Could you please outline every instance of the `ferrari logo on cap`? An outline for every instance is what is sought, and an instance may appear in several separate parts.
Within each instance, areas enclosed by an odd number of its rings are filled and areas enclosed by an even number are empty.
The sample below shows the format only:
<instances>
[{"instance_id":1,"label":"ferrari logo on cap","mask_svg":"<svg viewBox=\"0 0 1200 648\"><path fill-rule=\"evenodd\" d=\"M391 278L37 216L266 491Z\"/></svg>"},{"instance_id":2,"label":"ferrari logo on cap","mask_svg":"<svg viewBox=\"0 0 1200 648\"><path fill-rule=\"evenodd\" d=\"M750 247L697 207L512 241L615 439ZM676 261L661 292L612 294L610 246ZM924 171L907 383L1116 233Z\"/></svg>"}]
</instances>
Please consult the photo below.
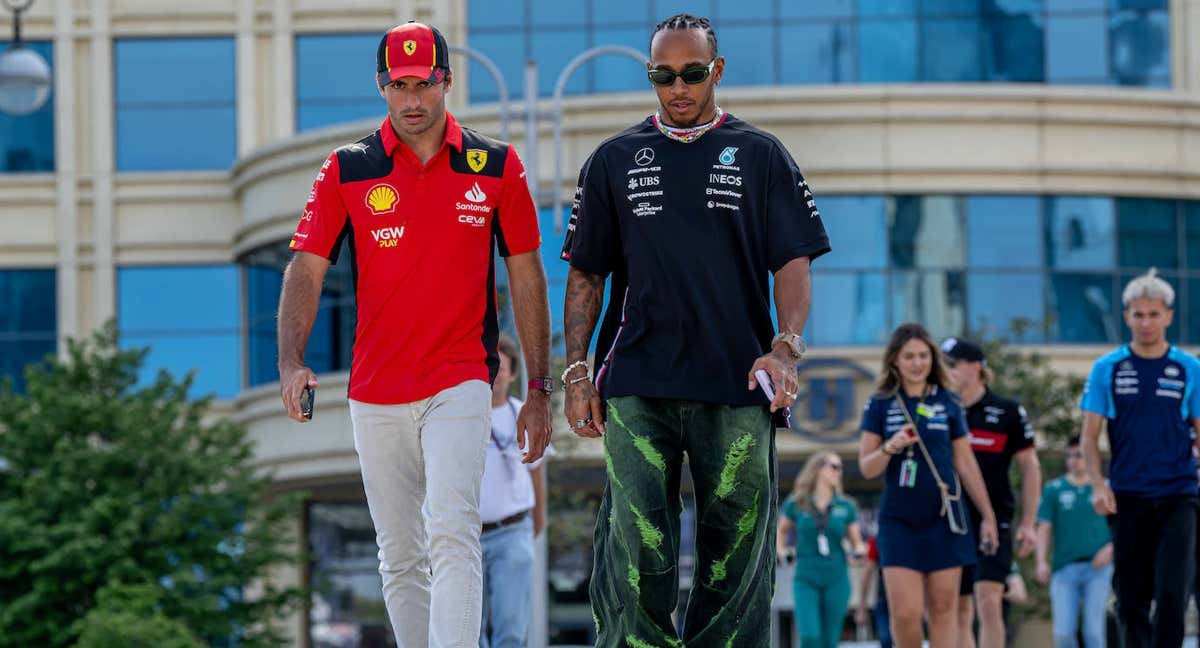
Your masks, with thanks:
<instances>
[{"instance_id":1,"label":"ferrari logo on cap","mask_svg":"<svg viewBox=\"0 0 1200 648\"><path fill-rule=\"evenodd\" d=\"M468 149L466 153L467 163L471 170L477 173L481 171L487 163L488 153L486 150L476 149Z\"/></svg>"},{"instance_id":2,"label":"ferrari logo on cap","mask_svg":"<svg viewBox=\"0 0 1200 648\"><path fill-rule=\"evenodd\" d=\"M403 44L403 49L407 55L412 56L417 48L417 42L414 40L406 40Z\"/></svg>"}]
</instances>

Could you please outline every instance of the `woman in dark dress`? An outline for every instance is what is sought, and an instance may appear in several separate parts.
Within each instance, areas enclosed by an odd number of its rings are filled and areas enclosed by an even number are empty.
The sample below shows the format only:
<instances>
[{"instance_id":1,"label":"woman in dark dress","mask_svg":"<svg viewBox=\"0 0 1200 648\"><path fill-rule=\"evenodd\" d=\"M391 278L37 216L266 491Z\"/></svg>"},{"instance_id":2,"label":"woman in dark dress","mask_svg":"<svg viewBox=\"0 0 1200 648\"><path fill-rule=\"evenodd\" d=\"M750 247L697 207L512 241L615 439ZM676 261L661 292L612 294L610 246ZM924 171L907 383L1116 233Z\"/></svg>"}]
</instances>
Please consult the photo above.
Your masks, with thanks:
<instances>
[{"instance_id":1,"label":"woman in dark dress","mask_svg":"<svg viewBox=\"0 0 1200 648\"><path fill-rule=\"evenodd\" d=\"M879 515L878 547L885 581L894 643L900 648L919 648L922 644L922 618L928 618L931 648L952 648L957 636L956 607L962 566L975 564L975 542L962 498L969 495L983 517L979 540L982 551L994 553L997 540L996 520L968 438L964 413L955 396L945 389L946 377L939 350L923 327L917 324L904 324L895 331L885 354L878 392L870 399L863 417L859 459L860 470L866 479L886 475Z\"/></svg>"}]
</instances>

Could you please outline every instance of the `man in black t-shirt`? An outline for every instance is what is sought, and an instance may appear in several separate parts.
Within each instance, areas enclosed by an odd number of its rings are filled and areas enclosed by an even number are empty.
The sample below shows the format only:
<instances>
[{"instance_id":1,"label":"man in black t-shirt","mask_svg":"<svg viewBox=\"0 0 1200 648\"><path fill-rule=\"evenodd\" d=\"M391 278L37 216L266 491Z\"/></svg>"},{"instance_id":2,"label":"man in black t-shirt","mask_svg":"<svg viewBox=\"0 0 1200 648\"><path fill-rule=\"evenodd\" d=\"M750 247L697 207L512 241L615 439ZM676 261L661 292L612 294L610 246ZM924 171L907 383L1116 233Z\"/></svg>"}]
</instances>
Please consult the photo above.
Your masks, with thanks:
<instances>
[{"instance_id":1,"label":"man in black t-shirt","mask_svg":"<svg viewBox=\"0 0 1200 648\"><path fill-rule=\"evenodd\" d=\"M774 578L776 497L774 430L769 412L782 413L793 405L797 389L796 369L805 347L801 338L811 299L809 262L830 249L808 185L780 140L720 110L713 91L725 68L708 20L680 13L658 25L652 37L648 75L660 101L659 113L603 142L584 164L562 255L570 263L565 310L567 418L578 435L604 438L608 483L595 530L595 558L590 590L600 646L678 645L671 616L678 599L677 559L680 528L679 482L683 456L687 454L697 505L696 574L683 626L683 642L698 646L768 646ZM611 299L598 337L594 384L587 369L588 349L609 275ZM759 368L767 372L775 397L768 403L753 375ZM770 317L772 274L779 335Z\"/></svg>"},{"instance_id":2,"label":"man in black t-shirt","mask_svg":"<svg viewBox=\"0 0 1200 648\"><path fill-rule=\"evenodd\" d=\"M1009 475L1010 465L1015 458L1021 474L1022 516L1015 538L1018 556L1026 557L1034 550L1036 537L1035 526L1041 487L1040 470L1034 446L1034 433L1023 407L1016 402L996 395L988 387L992 374L981 347L967 340L951 338L943 342L942 349L951 367L951 376L966 412L971 445L984 480L997 519L999 546L993 556L979 551L976 565L963 571L959 608L960 648L974 648L973 622L977 609L980 623L979 648L1003 648L1005 644L1003 601L1006 580L1012 570L1013 544L1012 520L1015 513L1015 501ZM977 533L980 516L974 505L968 506Z\"/></svg>"}]
</instances>

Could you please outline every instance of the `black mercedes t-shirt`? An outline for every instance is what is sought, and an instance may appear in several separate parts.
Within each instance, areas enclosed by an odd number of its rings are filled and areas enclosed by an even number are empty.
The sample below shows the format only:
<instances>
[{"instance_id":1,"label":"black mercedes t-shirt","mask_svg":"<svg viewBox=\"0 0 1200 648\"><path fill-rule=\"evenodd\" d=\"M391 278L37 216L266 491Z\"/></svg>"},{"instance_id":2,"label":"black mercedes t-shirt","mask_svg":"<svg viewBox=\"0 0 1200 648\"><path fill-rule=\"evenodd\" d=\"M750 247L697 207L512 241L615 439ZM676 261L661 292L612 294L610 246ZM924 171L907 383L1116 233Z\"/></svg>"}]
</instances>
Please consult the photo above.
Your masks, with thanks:
<instances>
[{"instance_id":1,"label":"black mercedes t-shirt","mask_svg":"<svg viewBox=\"0 0 1200 648\"><path fill-rule=\"evenodd\" d=\"M1025 409L1015 401L1000 397L988 390L981 399L966 410L970 442L987 488L991 503L999 523L1011 522L1015 509L1015 501L1009 473L1012 458L1021 451L1034 446L1034 432L1028 421ZM970 511L975 518L980 517L972 502Z\"/></svg>"},{"instance_id":2,"label":"black mercedes t-shirt","mask_svg":"<svg viewBox=\"0 0 1200 648\"><path fill-rule=\"evenodd\" d=\"M597 342L596 380L603 398L634 395L737 405L765 404L761 390L747 390L747 373L756 359L768 350L776 329L771 319L769 276L797 257L816 258L831 249L810 189L793 159L777 138L727 114L723 122L696 141L686 144L667 138L656 129L651 118L603 142L583 166L561 256L575 269L611 278L610 297Z\"/></svg>"}]
</instances>

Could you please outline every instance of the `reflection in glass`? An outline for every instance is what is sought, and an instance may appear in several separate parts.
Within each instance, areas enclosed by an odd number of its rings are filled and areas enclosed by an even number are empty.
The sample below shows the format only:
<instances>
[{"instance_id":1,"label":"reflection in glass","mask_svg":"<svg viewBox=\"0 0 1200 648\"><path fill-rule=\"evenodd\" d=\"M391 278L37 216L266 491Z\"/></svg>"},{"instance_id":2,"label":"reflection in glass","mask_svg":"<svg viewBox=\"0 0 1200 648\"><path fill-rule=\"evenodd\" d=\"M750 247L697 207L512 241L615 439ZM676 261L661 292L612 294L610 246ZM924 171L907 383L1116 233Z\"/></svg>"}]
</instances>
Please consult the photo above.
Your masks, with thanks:
<instances>
[{"instance_id":1,"label":"reflection in glass","mask_svg":"<svg viewBox=\"0 0 1200 648\"><path fill-rule=\"evenodd\" d=\"M1119 265L1124 268L1147 268L1152 266L1167 268L1178 266L1179 260L1176 201L1169 200L1118 198L1116 202L1118 230Z\"/></svg>"},{"instance_id":2,"label":"reflection in glass","mask_svg":"<svg viewBox=\"0 0 1200 648\"><path fill-rule=\"evenodd\" d=\"M976 17L925 19L921 21L921 36L923 48L921 80L929 82L968 82L981 80L980 47L982 33L980 19Z\"/></svg>"},{"instance_id":3,"label":"reflection in glass","mask_svg":"<svg viewBox=\"0 0 1200 648\"><path fill-rule=\"evenodd\" d=\"M1052 83L1079 83L1102 84L1108 80L1108 43L1105 14L1048 14L1046 25L1046 81Z\"/></svg>"},{"instance_id":4,"label":"reflection in glass","mask_svg":"<svg viewBox=\"0 0 1200 648\"><path fill-rule=\"evenodd\" d=\"M809 339L815 344L823 346L866 344L880 344L885 342L889 332L887 312L886 282L882 272L827 272L818 267L813 274L813 304L809 321Z\"/></svg>"},{"instance_id":5,"label":"reflection in glass","mask_svg":"<svg viewBox=\"0 0 1200 648\"><path fill-rule=\"evenodd\" d=\"M52 269L0 269L0 381L10 378L17 393L23 393L25 386L24 371L27 365L42 361L46 356L55 352L57 336L56 270Z\"/></svg>"},{"instance_id":6,"label":"reflection in glass","mask_svg":"<svg viewBox=\"0 0 1200 648\"><path fill-rule=\"evenodd\" d=\"M852 269L885 268L887 260L887 232L884 224L886 216L885 198L881 196L834 196L818 196L823 223L830 240L840 242L835 254L830 254L817 261L818 268L848 268Z\"/></svg>"},{"instance_id":7,"label":"reflection in glass","mask_svg":"<svg viewBox=\"0 0 1200 648\"><path fill-rule=\"evenodd\" d=\"M45 104L37 111L29 115L11 115L0 111L0 173L11 172L36 172L53 171L55 167L55 140L54 117L55 95L53 89ZM53 49L49 41L23 41L25 46L42 56L50 66L52 76L54 72ZM11 46L9 42L0 40L0 52Z\"/></svg>"},{"instance_id":8,"label":"reflection in glass","mask_svg":"<svg viewBox=\"0 0 1200 648\"><path fill-rule=\"evenodd\" d=\"M1045 235L1048 265L1055 268L1088 269L1098 269L1111 268L1114 264L1114 230L1113 199L1105 197L1060 196L1047 198L1046 230Z\"/></svg>"},{"instance_id":9,"label":"reflection in glass","mask_svg":"<svg viewBox=\"0 0 1200 648\"><path fill-rule=\"evenodd\" d=\"M1051 277L1048 303L1050 311L1050 336L1054 341L1071 343L1119 342L1120 325L1117 316L1119 306L1114 296L1113 277L1107 274L1067 274L1053 273Z\"/></svg>"},{"instance_id":10,"label":"reflection in glass","mask_svg":"<svg viewBox=\"0 0 1200 648\"><path fill-rule=\"evenodd\" d=\"M859 25L858 47L859 61L859 82L909 82L917 80L917 25L914 19L896 19L894 20L860 20Z\"/></svg>"},{"instance_id":11,"label":"reflection in glass","mask_svg":"<svg viewBox=\"0 0 1200 648\"><path fill-rule=\"evenodd\" d=\"M296 119L298 131L375 116L381 119L387 110L373 78L367 74L347 74L347 70L368 69L379 42L379 33L364 34L306 34L296 36Z\"/></svg>"},{"instance_id":12,"label":"reflection in glass","mask_svg":"<svg viewBox=\"0 0 1200 648\"><path fill-rule=\"evenodd\" d=\"M1005 14L989 14L984 15L984 22L982 56L983 80L998 82L1041 82L1045 80L1044 22L1041 14L1031 13Z\"/></svg>"},{"instance_id":13,"label":"reflection in glass","mask_svg":"<svg viewBox=\"0 0 1200 648\"><path fill-rule=\"evenodd\" d=\"M357 648L361 646L394 646L394 640L383 599L374 525L365 502L313 503L308 506L308 542L310 561L311 610L309 614L310 630L314 645L323 648Z\"/></svg>"},{"instance_id":14,"label":"reflection in glass","mask_svg":"<svg viewBox=\"0 0 1200 648\"><path fill-rule=\"evenodd\" d=\"M1039 229L1041 199L1035 196L972 196L967 198L968 228L968 264L972 267L1014 267L1035 268L1040 266L1043 258L1041 237L1037 235Z\"/></svg>"},{"instance_id":15,"label":"reflection in glass","mask_svg":"<svg viewBox=\"0 0 1200 648\"><path fill-rule=\"evenodd\" d=\"M117 323L121 348L151 347L138 384L149 385L160 370L167 370L178 379L192 371L196 372L191 396L202 396L215 393L219 398L235 397L240 389L240 314L238 268L233 265L214 266L124 267L117 270Z\"/></svg>"},{"instance_id":16,"label":"reflection in glass","mask_svg":"<svg viewBox=\"0 0 1200 648\"><path fill-rule=\"evenodd\" d=\"M786 62L781 69L783 84L816 84L853 82L855 78L853 28L850 22L815 22L811 23L788 23L781 25L781 58Z\"/></svg>"},{"instance_id":17,"label":"reflection in glass","mask_svg":"<svg viewBox=\"0 0 1200 648\"><path fill-rule=\"evenodd\" d=\"M249 377L250 386L278 381L276 326L276 316L283 270L292 257L287 240L256 248L240 260L247 269L246 276ZM351 364L356 318L356 306L348 236L339 254L338 262L330 266L326 274L317 314L305 353L305 361L315 373L349 370Z\"/></svg>"},{"instance_id":18,"label":"reflection in glass","mask_svg":"<svg viewBox=\"0 0 1200 648\"><path fill-rule=\"evenodd\" d=\"M116 163L119 171L227 169L236 157L236 130L234 70L235 49L232 37L216 38L188 38L118 39L114 45L114 67L116 139ZM162 146L164 136L177 137L187 133L188 146ZM167 82L180 77L180 70L186 70L188 83Z\"/></svg>"},{"instance_id":19,"label":"reflection in glass","mask_svg":"<svg viewBox=\"0 0 1200 648\"><path fill-rule=\"evenodd\" d=\"M1045 320L1044 305L1044 281L1041 272L1010 272L1004 273L972 272L968 278L968 310L970 314L970 327L972 331L983 331L989 336L1013 336L1012 324L1015 319L1026 320L1030 326L1017 341L1032 343L1041 342L1044 338L1042 332Z\"/></svg>"},{"instance_id":20,"label":"reflection in glass","mask_svg":"<svg viewBox=\"0 0 1200 648\"><path fill-rule=\"evenodd\" d=\"M1113 80L1116 84L1142 86L1154 85L1165 86L1170 84L1169 35L1169 20L1166 10L1151 11L1125 11L1113 16L1111 26L1111 63Z\"/></svg>"},{"instance_id":21,"label":"reflection in glass","mask_svg":"<svg viewBox=\"0 0 1200 648\"><path fill-rule=\"evenodd\" d=\"M964 334L966 321L966 287L965 274L961 272L905 271L893 272L891 280L892 315L892 328L906 322L921 322L935 338Z\"/></svg>"},{"instance_id":22,"label":"reflection in glass","mask_svg":"<svg viewBox=\"0 0 1200 648\"><path fill-rule=\"evenodd\" d=\"M898 268L931 267L960 267L964 264L966 199L960 196L897 196L892 200L891 237L891 262Z\"/></svg>"}]
</instances>

